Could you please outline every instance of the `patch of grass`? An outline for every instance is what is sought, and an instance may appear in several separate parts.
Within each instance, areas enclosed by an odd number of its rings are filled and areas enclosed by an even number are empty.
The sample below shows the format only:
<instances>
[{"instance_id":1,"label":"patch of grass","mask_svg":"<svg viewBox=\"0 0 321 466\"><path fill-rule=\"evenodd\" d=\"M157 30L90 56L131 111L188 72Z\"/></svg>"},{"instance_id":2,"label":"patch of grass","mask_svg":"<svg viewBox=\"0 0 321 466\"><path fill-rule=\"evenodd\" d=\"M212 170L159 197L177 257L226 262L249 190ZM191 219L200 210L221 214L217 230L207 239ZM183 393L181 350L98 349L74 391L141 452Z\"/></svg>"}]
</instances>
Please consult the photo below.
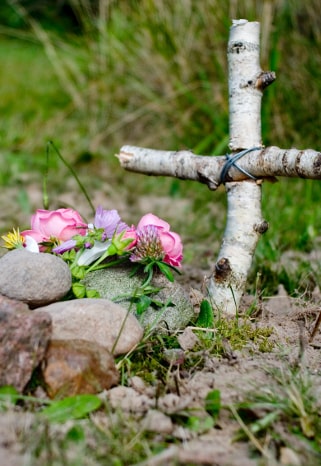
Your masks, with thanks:
<instances>
[{"instance_id":1,"label":"patch of grass","mask_svg":"<svg viewBox=\"0 0 321 466\"><path fill-rule=\"evenodd\" d=\"M274 344L268 340L273 333L273 329L269 327L257 327L248 317L242 318L233 318L220 316L214 319L214 325L212 330L208 331L207 330L196 332L200 340L200 349L205 349L210 350L210 354L216 356L221 356L233 359L233 351L240 350L246 348L250 351L269 352L273 350Z\"/></svg>"},{"instance_id":2,"label":"patch of grass","mask_svg":"<svg viewBox=\"0 0 321 466\"><path fill-rule=\"evenodd\" d=\"M183 352L179 343L178 334L163 335L154 333L147 337L129 357L119 357L118 366L121 370L122 376L122 383L126 384L130 377L137 375L144 379L147 383L157 384L162 392L167 390L168 378L173 368L185 371L193 371L202 369L210 357L226 358L236 363L237 355L233 352L246 349L250 353L258 353L271 352L275 345L269 339L273 332L273 328L257 326L249 317L239 318L232 318L228 316L214 315L213 324L208 328L197 326L190 327L197 337L197 342L192 350Z\"/></svg>"},{"instance_id":3,"label":"patch of grass","mask_svg":"<svg viewBox=\"0 0 321 466\"><path fill-rule=\"evenodd\" d=\"M255 254L249 282L252 293L255 285L255 277L260 276L260 288L266 297L275 293L279 283L283 284L289 294L293 295L307 291L311 292L320 279L320 269L318 260L311 261L309 254L312 250L319 250L321 222L318 212L318 200L321 194L321 183L310 180L292 180L280 178L279 182L275 184L265 183L263 187L263 199L262 206L264 218L269 222L269 229L260 239ZM289 251L300 251L301 254L290 254Z\"/></svg>"},{"instance_id":4,"label":"patch of grass","mask_svg":"<svg viewBox=\"0 0 321 466\"><path fill-rule=\"evenodd\" d=\"M263 387L250 393L247 399L236 405L237 412L241 419L244 427L237 437L239 439L249 437L255 447L259 446L264 444L264 450L273 452L278 459L283 448L287 447L303 457L306 464L317 464L321 457L321 427L320 404L312 378L305 368L284 368L276 370L270 372L273 378L271 385Z\"/></svg>"},{"instance_id":5,"label":"patch of grass","mask_svg":"<svg viewBox=\"0 0 321 466\"><path fill-rule=\"evenodd\" d=\"M112 410L107 406L99 413L86 420L74 422L69 422L65 429L59 429L53 424L35 424L31 432L27 433L24 440L28 442L32 451L32 465L37 466L55 466L64 465L91 466L95 465L118 466L135 464L162 451L175 442L174 438L161 439L159 435L153 434L138 426L142 419L130 414Z\"/></svg>"}]
</instances>

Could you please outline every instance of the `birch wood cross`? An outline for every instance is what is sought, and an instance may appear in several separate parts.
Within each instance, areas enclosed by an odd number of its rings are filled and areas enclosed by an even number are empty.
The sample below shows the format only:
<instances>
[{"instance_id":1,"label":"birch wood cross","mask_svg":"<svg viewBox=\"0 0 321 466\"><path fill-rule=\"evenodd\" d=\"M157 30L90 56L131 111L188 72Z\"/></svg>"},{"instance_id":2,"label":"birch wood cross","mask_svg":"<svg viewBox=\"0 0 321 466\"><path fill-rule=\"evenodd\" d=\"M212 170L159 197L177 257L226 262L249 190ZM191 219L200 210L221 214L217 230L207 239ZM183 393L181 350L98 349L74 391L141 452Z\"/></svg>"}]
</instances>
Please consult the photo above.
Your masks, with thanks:
<instances>
[{"instance_id":1,"label":"birch wood cross","mask_svg":"<svg viewBox=\"0 0 321 466\"><path fill-rule=\"evenodd\" d=\"M219 255L208 283L208 293L214 306L221 311L233 314L237 312L241 297L244 292L255 249L259 238L268 228L268 223L262 218L261 207L261 196L262 182L265 178L279 176L321 179L321 153L313 150L281 149L277 147L263 147L261 137L261 101L264 88L275 80L275 74L269 71L265 72L260 69L259 48L260 23L243 20L235 20L231 26L228 47L229 89L229 145L231 156L199 156L187 151L176 152L155 150L124 145L117 156L122 167L130 171L154 175L169 176L198 181L207 185L209 189L216 190L221 183L225 184L228 202L227 223ZM230 158L234 155L239 159L233 164Z\"/></svg>"}]
</instances>

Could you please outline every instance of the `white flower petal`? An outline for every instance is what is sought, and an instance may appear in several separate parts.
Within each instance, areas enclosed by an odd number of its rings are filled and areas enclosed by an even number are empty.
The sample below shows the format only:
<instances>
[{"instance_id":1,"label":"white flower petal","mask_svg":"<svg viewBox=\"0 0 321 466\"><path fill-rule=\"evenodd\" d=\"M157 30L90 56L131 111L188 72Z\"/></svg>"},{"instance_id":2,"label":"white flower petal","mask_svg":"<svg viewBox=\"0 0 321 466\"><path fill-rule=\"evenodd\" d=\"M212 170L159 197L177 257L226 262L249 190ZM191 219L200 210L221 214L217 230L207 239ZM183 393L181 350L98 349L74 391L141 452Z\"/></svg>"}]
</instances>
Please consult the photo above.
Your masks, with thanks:
<instances>
[{"instance_id":1,"label":"white flower petal","mask_svg":"<svg viewBox=\"0 0 321 466\"><path fill-rule=\"evenodd\" d=\"M106 242L102 242L96 241L93 247L89 249L87 249L82 253L78 259L77 264L80 266L85 266L89 265L95 261L104 254L106 250L107 250L111 243L111 241Z\"/></svg>"},{"instance_id":2,"label":"white flower petal","mask_svg":"<svg viewBox=\"0 0 321 466\"><path fill-rule=\"evenodd\" d=\"M25 238L25 249L31 252L39 253L39 247L37 241L32 237L28 235L26 235Z\"/></svg>"}]
</instances>

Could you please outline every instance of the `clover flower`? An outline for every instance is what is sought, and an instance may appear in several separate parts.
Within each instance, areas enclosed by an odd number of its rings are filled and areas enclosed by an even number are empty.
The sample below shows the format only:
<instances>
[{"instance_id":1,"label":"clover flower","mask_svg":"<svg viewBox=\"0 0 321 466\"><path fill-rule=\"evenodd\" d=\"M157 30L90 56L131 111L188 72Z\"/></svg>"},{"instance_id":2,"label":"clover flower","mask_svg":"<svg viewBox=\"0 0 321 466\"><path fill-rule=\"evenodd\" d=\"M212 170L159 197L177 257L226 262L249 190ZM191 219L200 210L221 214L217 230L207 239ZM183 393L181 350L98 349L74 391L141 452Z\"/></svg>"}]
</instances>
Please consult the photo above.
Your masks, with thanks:
<instances>
[{"instance_id":1,"label":"clover flower","mask_svg":"<svg viewBox=\"0 0 321 466\"><path fill-rule=\"evenodd\" d=\"M162 245L157 227L154 225L146 225L136 231L136 245L134 251L130 256L130 260L133 262L145 262L149 260L162 261L165 255L165 252Z\"/></svg>"},{"instance_id":2,"label":"clover flower","mask_svg":"<svg viewBox=\"0 0 321 466\"><path fill-rule=\"evenodd\" d=\"M175 267L181 267L181 262L183 258L183 247L180 236L176 233L170 230L170 225L166 222L153 214L150 213L143 216L139 222L137 226L137 231L140 231L143 227L148 226L154 226L157 230L160 241L164 254L163 261L168 264Z\"/></svg>"}]
</instances>

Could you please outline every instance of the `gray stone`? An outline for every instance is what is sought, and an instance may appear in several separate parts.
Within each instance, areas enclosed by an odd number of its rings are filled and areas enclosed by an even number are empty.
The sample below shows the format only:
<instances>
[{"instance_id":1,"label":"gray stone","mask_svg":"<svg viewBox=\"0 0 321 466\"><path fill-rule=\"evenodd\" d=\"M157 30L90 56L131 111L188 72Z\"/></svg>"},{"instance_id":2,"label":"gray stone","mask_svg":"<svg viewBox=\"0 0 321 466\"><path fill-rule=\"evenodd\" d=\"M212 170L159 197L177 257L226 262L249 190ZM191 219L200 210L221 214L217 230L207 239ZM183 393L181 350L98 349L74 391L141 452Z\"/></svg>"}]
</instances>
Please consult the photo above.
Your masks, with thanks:
<instances>
[{"instance_id":1,"label":"gray stone","mask_svg":"<svg viewBox=\"0 0 321 466\"><path fill-rule=\"evenodd\" d=\"M24 311L28 311L31 309L29 309L28 305L20 301L6 297L7 296L0 295L0 310L2 311L13 312Z\"/></svg>"},{"instance_id":2,"label":"gray stone","mask_svg":"<svg viewBox=\"0 0 321 466\"><path fill-rule=\"evenodd\" d=\"M0 260L0 293L10 298L25 302L32 307L36 307L57 301L66 295L71 286L71 274L68 265L60 258L54 255L45 253L35 253L22 249L17 249L8 252Z\"/></svg>"},{"instance_id":3,"label":"gray stone","mask_svg":"<svg viewBox=\"0 0 321 466\"><path fill-rule=\"evenodd\" d=\"M128 296L134 295L137 289L142 285L144 275L138 274L131 276L132 267L113 267L92 272L87 275L84 281L87 288L97 290L102 298L107 298L120 304L136 316L141 324L144 328L153 329L165 333L179 329L185 328L194 318L194 309L188 295L180 284L168 281L163 274L154 274L151 285L162 289L159 292L153 295L152 298L163 303L165 308L156 309L150 306L142 315L137 316L135 306L131 302ZM171 303L167 307L166 303Z\"/></svg>"},{"instance_id":4,"label":"gray stone","mask_svg":"<svg viewBox=\"0 0 321 466\"><path fill-rule=\"evenodd\" d=\"M35 313L32 311L16 311L8 310L8 302L2 309L0 305L0 386L8 385L12 385L21 393L31 377L33 371L40 363L43 359L51 336L51 319L49 315L44 312Z\"/></svg>"},{"instance_id":5,"label":"gray stone","mask_svg":"<svg viewBox=\"0 0 321 466\"><path fill-rule=\"evenodd\" d=\"M112 351L113 356L126 353L135 347L140 341L143 335L143 329L134 316L130 314L121 306L106 299L94 299L84 298L61 302L51 304L40 309L47 312L51 315L53 324L53 339L60 340L80 339L84 340L93 341ZM32 312L37 312L40 310L36 309Z\"/></svg>"},{"instance_id":6,"label":"gray stone","mask_svg":"<svg viewBox=\"0 0 321 466\"><path fill-rule=\"evenodd\" d=\"M108 350L97 343L84 340L52 340L49 345L46 355L43 371L43 376L47 394L52 398L71 396L82 394L93 394L101 392L108 389L117 384L119 378L119 374L116 368L114 358Z\"/></svg>"}]
</instances>

